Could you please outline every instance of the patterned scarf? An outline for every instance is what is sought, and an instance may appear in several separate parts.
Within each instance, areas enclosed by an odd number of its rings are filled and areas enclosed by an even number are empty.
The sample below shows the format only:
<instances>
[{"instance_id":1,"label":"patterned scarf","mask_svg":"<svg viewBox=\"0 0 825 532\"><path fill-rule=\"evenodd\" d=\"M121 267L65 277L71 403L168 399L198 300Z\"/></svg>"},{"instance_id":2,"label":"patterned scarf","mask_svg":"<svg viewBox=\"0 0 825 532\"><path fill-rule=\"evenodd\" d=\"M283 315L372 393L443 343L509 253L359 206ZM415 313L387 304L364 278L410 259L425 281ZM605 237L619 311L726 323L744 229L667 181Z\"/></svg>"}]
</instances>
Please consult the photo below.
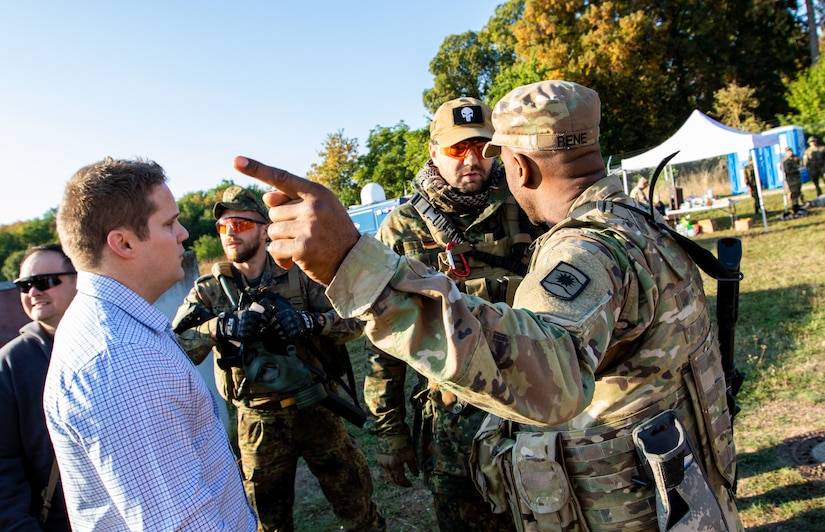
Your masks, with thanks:
<instances>
[{"instance_id":1,"label":"patterned scarf","mask_svg":"<svg viewBox=\"0 0 825 532\"><path fill-rule=\"evenodd\" d=\"M462 215L479 213L487 204L490 196L497 188L500 181L504 176L503 168L496 159L493 163L487 185L481 192L470 194L462 193L456 190L447 183L433 164L432 160L428 160L419 172L413 183L413 187L439 209L446 213L453 213Z\"/></svg>"}]
</instances>

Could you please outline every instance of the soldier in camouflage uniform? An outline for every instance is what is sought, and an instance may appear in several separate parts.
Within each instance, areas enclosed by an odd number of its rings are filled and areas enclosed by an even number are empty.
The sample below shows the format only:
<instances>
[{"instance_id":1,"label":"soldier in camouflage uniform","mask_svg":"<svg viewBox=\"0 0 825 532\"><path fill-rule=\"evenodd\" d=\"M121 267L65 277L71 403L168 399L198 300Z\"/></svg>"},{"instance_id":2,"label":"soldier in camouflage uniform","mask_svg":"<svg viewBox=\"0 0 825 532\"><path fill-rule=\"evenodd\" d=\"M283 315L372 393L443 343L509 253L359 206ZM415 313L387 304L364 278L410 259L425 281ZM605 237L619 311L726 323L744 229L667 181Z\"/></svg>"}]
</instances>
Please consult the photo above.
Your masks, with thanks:
<instances>
[{"instance_id":1,"label":"soldier in camouflage uniform","mask_svg":"<svg viewBox=\"0 0 825 532\"><path fill-rule=\"evenodd\" d=\"M808 147L804 154L804 165L809 171L811 181L813 182L816 190L817 197L821 196L822 192L820 186L820 180L823 175L823 170L825 170L825 147L819 146L816 137L810 136L808 139Z\"/></svg>"},{"instance_id":2,"label":"soldier in camouflage uniform","mask_svg":"<svg viewBox=\"0 0 825 532\"><path fill-rule=\"evenodd\" d=\"M283 264L296 263L313 278L327 286L327 294L339 314L366 319L366 334L377 347L401 359L448 390L501 418L490 417L478 434L476 448L477 482L496 508L510 511L521 530L743 530L732 493L736 460L723 371L699 271L687 253L667 234L634 209L617 176L607 176L599 147L600 102L596 92L571 82L549 80L514 89L497 104L492 116L496 132L484 155L501 154L511 192L533 221L550 223L551 229L536 241L529 272L518 287L513 307L460 293L450 279L423 266L420 262L393 254L383 245L346 224L346 212L324 188L244 157L235 159L236 168L279 189L263 198L271 206L270 253ZM324 233L327 227L339 227L334 236Z\"/></svg>"},{"instance_id":3,"label":"soldier in camouflage uniform","mask_svg":"<svg viewBox=\"0 0 825 532\"><path fill-rule=\"evenodd\" d=\"M385 530L385 523L372 497L373 485L368 465L354 438L346 431L342 419L317 402L319 386L306 371L295 373L306 382L293 386L265 386L246 373L252 365L239 362L252 349L257 349L257 359L263 360L262 345L275 352L292 343L296 350L300 370L307 363L330 372L347 354L343 343L360 335L363 327L357 320L343 319L332 309L320 285L310 280L296 267L285 270L276 265L266 253L266 209L260 199L241 187L230 186L213 210L225 253L232 263L217 263L210 274L200 277L178 310L173 326L180 344L196 364L201 363L213 347L216 353L215 375L219 393L237 407L239 444L246 493L258 512L260 531L293 531L292 511L297 460L302 457L318 480L343 528L352 531ZM273 310L257 312L244 302L243 292L278 294L290 303ZM290 392L276 391L272 388L295 389Z\"/></svg>"},{"instance_id":4,"label":"soldier in camouflage uniform","mask_svg":"<svg viewBox=\"0 0 825 532\"><path fill-rule=\"evenodd\" d=\"M413 181L416 192L409 201L395 208L382 223L376 237L398 253L418 260L452 278L463 292L473 293L493 302L510 300L527 267L529 246L537 231L509 193L501 166L495 160L482 158L481 150L492 137L491 109L475 98L460 98L443 103L436 112L430 126L429 159ZM493 514L473 484L469 468L473 438L486 414L421 376L413 393L414 425L412 435L405 421L405 363L380 351L367 342L370 350L364 389L365 402L373 415L370 431L378 436L376 459L392 482L405 488L411 485L405 474L405 465L416 475L420 463L426 485L432 493L440 531L471 531L512 530L512 523L505 516Z\"/></svg>"}]
</instances>

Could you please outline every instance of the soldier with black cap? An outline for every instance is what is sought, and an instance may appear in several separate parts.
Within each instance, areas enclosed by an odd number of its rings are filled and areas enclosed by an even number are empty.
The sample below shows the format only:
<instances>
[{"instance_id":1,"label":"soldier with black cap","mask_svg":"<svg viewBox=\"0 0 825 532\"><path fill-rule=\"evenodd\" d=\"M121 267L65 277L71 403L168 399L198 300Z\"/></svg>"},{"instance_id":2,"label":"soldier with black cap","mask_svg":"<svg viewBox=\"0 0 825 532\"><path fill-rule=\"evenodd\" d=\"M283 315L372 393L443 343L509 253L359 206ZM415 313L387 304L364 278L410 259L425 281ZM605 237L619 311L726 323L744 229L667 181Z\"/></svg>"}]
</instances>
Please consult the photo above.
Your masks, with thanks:
<instances>
[{"instance_id":1,"label":"soldier with black cap","mask_svg":"<svg viewBox=\"0 0 825 532\"><path fill-rule=\"evenodd\" d=\"M430 125L429 159L414 180L415 193L409 201L395 208L382 223L376 237L399 254L417 259L455 280L462 291L480 296L489 301L510 301L528 264L529 245L539 232L529 221L509 192L502 167L496 160L482 158L481 151L492 136L491 109L479 99L465 97L447 101L438 108ZM370 351L365 382L365 400L373 415L370 431L376 435L377 447L376 460L393 483L403 487L411 486L404 467L417 476L420 465L427 486L432 492L440 531L475 531L512 530L512 523L504 516L493 514L474 486L468 466L473 440L485 413L420 375L413 395L414 425L412 432L405 421L405 393L406 363L384 353L367 342Z\"/></svg>"},{"instance_id":2,"label":"soldier with black cap","mask_svg":"<svg viewBox=\"0 0 825 532\"><path fill-rule=\"evenodd\" d=\"M721 357L699 271L691 257L654 216L625 195L618 176L607 176L599 145L600 99L595 91L570 81L548 80L516 88L497 103L492 116L495 132L483 155L501 157L510 191L531 219L552 227L535 242L530 266L510 306L459 293L453 281L410 258L397 256L371 237L359 234L329 190L248 158L236 157L235 168L278 189L263 198L270 207L269 252L281 265L295 263L317 281L327 285L327 294L340 314L366 320L365 334L378 348L401 359L445 389L493 414L479 430L474 448L474 480L496 510L509 512L521 530L743 530L733 498L736 456Z\"/></svg>"},{"instance_id":3,"label":"soldier with black cap","mask_svg":"<svg viewBox=\"0 0 825 532\"><path fill-rule=\"evenodd\" d=\"M314 370L335 373L348 355L343 343L362 334L362 325L356 319L343 319L333 310L320 285L312 281L296 267L281 269L266 253L267 210L260 198L240 186L227 187L213 211L224 252L229 261L213 265L211 273L198 278L172 323L179 342L195 364L202 362L213 347L215 351L215 375L218 391L238 409L238 439L246 493L259 515L259 531L293 531L292 511L297 460L302 456L319 482L344 530L372 531L385 529L385 522L373 498L373 483L368 465L353 436L348 433L341 418L321 405L326 393Z\"/></svg>"}]
</instances>

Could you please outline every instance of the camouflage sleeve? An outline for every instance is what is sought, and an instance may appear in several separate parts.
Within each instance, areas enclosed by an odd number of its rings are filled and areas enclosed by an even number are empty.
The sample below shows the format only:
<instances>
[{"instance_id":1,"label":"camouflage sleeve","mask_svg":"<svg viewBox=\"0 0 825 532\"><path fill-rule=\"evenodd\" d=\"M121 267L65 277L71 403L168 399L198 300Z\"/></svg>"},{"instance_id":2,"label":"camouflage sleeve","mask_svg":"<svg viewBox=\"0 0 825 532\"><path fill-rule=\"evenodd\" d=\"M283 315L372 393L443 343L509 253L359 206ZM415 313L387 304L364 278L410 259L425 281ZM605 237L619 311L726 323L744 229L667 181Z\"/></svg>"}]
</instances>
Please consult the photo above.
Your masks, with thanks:
<instances>
[{"instance_id":1,"label":"camouflage sleeve","mask_svg":"<svg viewBox=\"0 0 825 532\"><path fill-rule=\"evenodd\" d=\"M197 316L214 315L211 305L204 302L200 296L197 283L190 291L183 302L178 308L172 323L173 330L176 330L176 338L183 349L195 364L201 364L215 345L215 341L209 333L208 322L203 321ZM193 326L187 327L187 322L192 322ZM178 330L182 326L184 330Z\"/></svg>"},{"instance_id":2,"label":"camouflage sleeve","mask_svg":"<svg viewBox=\"0 0 825 532\"><path fill-rule=\"evenodd\" d=\"M409 428L405 421L406 413L405 383L406 377L406 363L381 351L367 341L366 351L367 355L364 388L364 401L373 417L369 429L371 433L381 435L409 435Z\"/></svg>"},{"instance_id":3,"label":"camouflage sleeve","mask_svg":"<svg viewBox=\"0 0 825 532\"><path fill-rule=\"evenodd\" d=\"M575 244L539 251L537 271L528 275L520 286L518 294L532 294L533 300L518 304L535 308L541 312L488 303L479 298L461 294L447 277L433 272L416 261L400 257L370 237L362 237L346 258L327 291L334 306L344 316L360 316L367 321L366 334L377 347L398 358L480 408L505 418L532 424L555 425L569 420L590 403L595 385L594 373L610 337L618 310L623 275L608 253L596 252ZM572 262L579 268L563 269Z\"/></svg>"},{"instance_id":4,"label":"camouflage sleeve","mask_svg":"<svg viewBox=\"0 0 825 532\"><path fill-rule=\"evenodd\" d=\"M302 274L302 277L306 283L306 288L308 303L308 310L321 313L324 317L325 324L323 329L321 335L327 336L337 344L343 344L362 335L364 327L363 322L355 318L342 318L333 308L325 293L325 288Z\"/></svg>"}]
</instances>

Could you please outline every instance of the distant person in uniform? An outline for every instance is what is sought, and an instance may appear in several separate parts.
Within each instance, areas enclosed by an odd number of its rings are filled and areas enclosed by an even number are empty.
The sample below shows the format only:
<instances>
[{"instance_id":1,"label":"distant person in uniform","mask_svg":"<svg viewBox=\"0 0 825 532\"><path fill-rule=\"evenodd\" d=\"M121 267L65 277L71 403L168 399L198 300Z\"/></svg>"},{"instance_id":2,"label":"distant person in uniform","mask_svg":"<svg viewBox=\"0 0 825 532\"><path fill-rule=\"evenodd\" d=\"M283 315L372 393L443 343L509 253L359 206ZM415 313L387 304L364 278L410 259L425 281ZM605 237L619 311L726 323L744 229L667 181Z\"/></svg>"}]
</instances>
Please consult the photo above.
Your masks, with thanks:
<instances>
[{"instance_id":1,"label":"distant person in uniform","mask_svg":"<svg viewBox=\"0 0 825 532\"><path fill-rule=\"evenodd\" d=\"M804 165L809 171L811 179L815 186L817 197L822 195L820 184L825 168L825 147L819 145L815 136L808 137L808 147L804 154Z\"/></svg>"},{"instance_id":2,"label":"distant person in uniform","mask_svg":"<svg viewBox=\"0 0 825 532\"><path fill-rule=\"evenodd\" d=\"M754 211L757 216L761 213L760 207L759 193L756 181L756 177L753 158L749 157L748 161L744 167L743 170L745 182L749 190L754 202Z\"/></svg>"},{"instance_id":3,"label":"distant person in uniform","mask_svg":"<svg viewBox=\"0 0 825 532\"><path fill-rule=\"evenodd\" d=\"M647 192L647 187L648 183L646 178L642 176L639 179L635 187L631 189L629 196L637 202L646 204L648 203Z\"/></svg>"},{"instance_id":4,"label":"distant person in uniform","mask_svg":"<svg viewBox=\"0 0 825 532\"><path fill-rule=\"evenodd\" d=\"M21 328L19 335L0 348L0 418L4 424L0 439L0 531L45 530L51 532L69 531L70 527L52 446L47 430L43 408L43 391L51 355L55 330L76 293L76 271L59 244L47 244L32 248L26 252L20 266L20 277L14 281L20 293L20 299L24 312L32 321Z\"/></svg>"},{"instance_id":5,"label":"distant person in uniform","mask_svg":"<svg viewBox=\"0 0 825 532\"><path fill-rule=\"evenodd\" d=\"M782 166L787 186L788 186L793 215L800 213L804 208L801 204L802 197L801 192L801 177L800 170L801 162L799 157L795 155L790 147L785 147L785 156L782 160Z\"/></svg>"},{"instance_id":6,"label":"distant person in uniform","mask_svg":"<svg viewBox=\"0 0 825 532\"><path fill-rule=\"evenodd\" d=\"M688 253L658 226L636 211L638 205L622 192L620 179L606 174L599 143L600 100L596 92L573 82L549 80L516 88L495 105L492 118L496 133L483 152L486 157L501 155L510 191L533 221L546 223L551 229L536 240L530 268L516 292L513 306L459 293L453 280L413 259L397 255L371 237L359 235L340 202L325 187L241 156L235 160L236 168L277 188L263 197L270 208L270 254L284 266L296 262L309 276L326 285L329 297L342 316L356 316L366 321L365 333L376 346L491 414L476 436L475 470L478 488L501 511L509 511L521 530L622 529L743 530L732 492L736 471L736 456L721 357L700 272Z\"/></svg>"},{"instance_id":7,"label":"distant person in uniform","mask_svg":"<svg viewBox=\"0 0 825 532\"><path fill-rule=\"evenodd\" d=\"M242 479L211 391L177 342L167 317L152 304L184 276L182 263L187 232L178 221L179 209L160 166L151 161L105 159L82 168L68 181L55 219L61 242L78 271L77 295L58 326L44 393L46 420L60 470L70 520L74 530L195 530L253 532L257 529L257 518L244 493Z\"/></svg>"}]
</instances>

